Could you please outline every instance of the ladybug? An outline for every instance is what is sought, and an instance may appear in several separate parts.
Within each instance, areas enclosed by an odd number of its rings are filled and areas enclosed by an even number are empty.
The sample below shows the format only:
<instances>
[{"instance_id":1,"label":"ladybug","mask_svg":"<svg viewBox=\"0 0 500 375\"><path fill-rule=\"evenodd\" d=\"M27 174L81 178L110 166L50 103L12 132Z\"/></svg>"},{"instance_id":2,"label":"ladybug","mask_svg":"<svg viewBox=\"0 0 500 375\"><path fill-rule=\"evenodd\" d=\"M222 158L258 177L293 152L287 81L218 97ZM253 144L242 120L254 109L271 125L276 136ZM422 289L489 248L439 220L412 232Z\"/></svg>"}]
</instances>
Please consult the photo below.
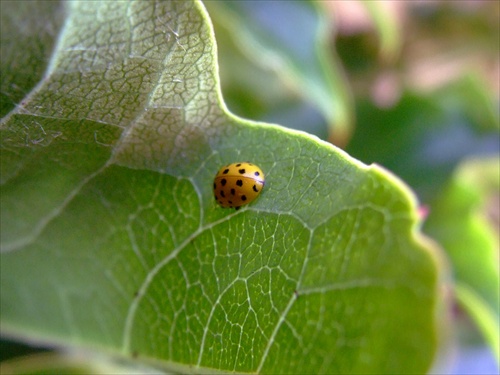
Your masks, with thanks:
<instances>
[{"instance_id":1,"label":"ladybug","mask_svg":"<svg viewBox=\"0 0 500 375\"><path fill-rule=\"evenodd\" d=\"M220 206L238 209L242 206L247 204L255 200L262 190L265 183L264 175L261 169L257 166L247 162L233 163L221 168L216 175L214 181L214 193L215 199Z\"/></svg>"}]
</instances>

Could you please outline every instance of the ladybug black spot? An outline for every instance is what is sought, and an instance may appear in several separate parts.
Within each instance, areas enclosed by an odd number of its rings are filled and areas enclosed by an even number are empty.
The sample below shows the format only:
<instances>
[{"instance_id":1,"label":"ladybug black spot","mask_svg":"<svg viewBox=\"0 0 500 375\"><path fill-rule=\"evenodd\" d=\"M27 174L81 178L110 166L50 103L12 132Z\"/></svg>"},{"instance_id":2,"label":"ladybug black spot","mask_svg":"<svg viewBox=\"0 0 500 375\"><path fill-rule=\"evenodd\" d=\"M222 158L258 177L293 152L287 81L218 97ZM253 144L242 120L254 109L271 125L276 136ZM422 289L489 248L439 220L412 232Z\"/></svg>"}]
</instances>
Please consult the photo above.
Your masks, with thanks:
<instances>
[{"instance_id":1,"label":"ladybug black spot","mask_svg":"<svg viewBox=\"0 0 500 375\"><path fill-rule=\"evenodd\" d=\"M233 187L230 192L233 197L235 194L235 190Z\"/></svg>"},{"instance_id":2,"label":"ladybug black spot","mask_svg":"<svg viewBox=\"0 0 500 375\"><path fill-rule=\"evenodd\" d=\"M247 199L248 198L244 195L242 195L241 198L242 201L246 201Z\"/></svg>"},{"instance_id":3,"label":"ladybug black spot","mask_svg":"<svg viewBox=\"0 0 500 375\"><path fill-rule=\"evenodd\" d=\"M243 186L243 180L237 180L236 183L236 185L240 187Z\"/></svg>"},{"instance_id":4,"label":"ladybug black spot","mask_svg":"<svg viewBox=\"0 0 500 375\"><path fill-rule=\"evenodd\" d=\"M222 189L220 192L220 196L224 198L225 196L224 192Z\"/></svg>"},{"instance_id":5,"label":"ladybug black spot","mask_svg":"<svg viewBox=\"0 0 500 375\"><path fill-rule=\"evenodd\" d=\"M241 174L245 174L246 170L243 168L244 169L240 169L237 171Z\"/></svg>"},{"instance_id":6,"label":"ladybug black spot","mask_svg":"<svg viewBox=\"0 0 500 375\"><path fill-rule=\"evenodd\" d=\"M255 184L254 183L252 190L253 188L253 191L257 193L258 191L258 190Z\"/></svg>"},{"instance_id":7,"label":"ladybug black spot","mask_svg":"<svg viewBox=\"0 0 500 375\"><path fill-rule=\"evenodd\" d=\"M227 181L226 179L222 179L221 181L221 185L224 186L226 185Z\"/></svg>"},{"instance_id":8,"label":"ladybug black spot","mask_svg":"<svg viewBox=\"0 0 500 375\"><path fill-rule=\"evenodd\" d=\"M229 169L225 169L222 173L223 174L227 174L229 171Z\"/></svg>"},{"instance_id":9,"label":"ladybug black spot","mask_svg":"<svg viewBox=\"0 0 500 375\"><path fill-rule=\"evenodd\" d=\"M254 175L258 177L260 174L260 173L256 171L255 173L254 171Z\"/></svg>"}]
</instances>

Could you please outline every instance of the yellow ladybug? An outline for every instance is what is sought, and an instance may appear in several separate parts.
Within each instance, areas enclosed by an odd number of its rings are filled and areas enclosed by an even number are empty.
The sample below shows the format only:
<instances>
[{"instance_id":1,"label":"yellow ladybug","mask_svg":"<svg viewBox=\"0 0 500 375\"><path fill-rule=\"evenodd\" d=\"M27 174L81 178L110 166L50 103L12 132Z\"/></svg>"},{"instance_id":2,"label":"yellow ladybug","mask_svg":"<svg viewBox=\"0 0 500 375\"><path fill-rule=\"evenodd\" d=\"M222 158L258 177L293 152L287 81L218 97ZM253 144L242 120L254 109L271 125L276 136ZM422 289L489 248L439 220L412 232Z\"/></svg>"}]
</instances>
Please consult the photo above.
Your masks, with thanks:
<instances>
[{"instance_id":1,"label":"yellow ladybug","mask_svg":"<svg viewBox=\"0 0 500 375\"><path fill-rule=\"evenodd\" d=\"M214 195L217 202L220 206L238 209L242 206L247 204L255 200L262 190L265 183L264 175L261 169L256 165L246 162L233 163L223 167L219 170L214 180Z\"/></svg>"}]
</instances>

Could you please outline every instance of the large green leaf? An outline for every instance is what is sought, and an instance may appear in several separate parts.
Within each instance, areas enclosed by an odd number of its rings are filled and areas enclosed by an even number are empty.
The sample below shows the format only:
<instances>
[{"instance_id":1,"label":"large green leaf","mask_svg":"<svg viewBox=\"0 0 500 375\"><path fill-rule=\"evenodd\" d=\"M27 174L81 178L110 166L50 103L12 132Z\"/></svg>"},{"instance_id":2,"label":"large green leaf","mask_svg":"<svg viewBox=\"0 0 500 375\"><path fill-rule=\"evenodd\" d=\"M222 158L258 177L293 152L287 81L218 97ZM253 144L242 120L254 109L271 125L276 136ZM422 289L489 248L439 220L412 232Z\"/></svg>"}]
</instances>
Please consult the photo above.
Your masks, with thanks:
<instances>
[{"instance_id":1,"label":"large green leaf","mask_svg":"<svg viewBox=\"0 0 500 375\"><path fill-rule=\"evenodd\" d=\"M204 8L197 2L90 2L61 3L67 16L43 80L1 121L1 318L3 335L65 347L90 349L180 372L221 371L284 373L423 373L431 366L436 346L435 314L437 273L432 251L417 232L415 200L401 183L377 166L365 166L334 147L305 134L236 118L226 111L220 95L212 30ZM248 160L259 164L266 174L266 186L259 199L238 211L218 207L211 194L214 174L222 164Z\"/></svg>"}]
</instances>

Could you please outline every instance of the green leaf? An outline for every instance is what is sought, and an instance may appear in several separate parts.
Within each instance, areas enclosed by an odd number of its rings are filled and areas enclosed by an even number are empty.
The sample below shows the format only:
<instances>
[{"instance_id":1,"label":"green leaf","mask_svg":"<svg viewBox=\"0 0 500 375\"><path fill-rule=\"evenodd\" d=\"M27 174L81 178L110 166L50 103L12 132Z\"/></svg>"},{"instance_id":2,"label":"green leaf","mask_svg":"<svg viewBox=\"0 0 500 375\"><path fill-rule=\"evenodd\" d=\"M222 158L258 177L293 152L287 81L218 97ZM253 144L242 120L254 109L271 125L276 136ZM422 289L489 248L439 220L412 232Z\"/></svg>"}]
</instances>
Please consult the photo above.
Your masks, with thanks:
<instances>
[{"instance_id":1,"label":"green leaf","mask_svg":"<svg viewBox=\"0 0 500 375\"><path fill-rule=\"evenodd\" d=\"M227 371L273 373L423 373L430 367L436 348L437 269L432 249L417 231L416 201L400 182L378 166L364 166L336 148L306 134L240 119L228 113L220 95L212 28L200 2L92 2L63 2L59 11L67 15L47 70L36 87L1 120L1 332L13 338L45 343L67 349L83 349L179 372ZM266 185L259 199L238 211L218 207L213 198L213 178L220 165L245 160L257 163L266 173Z\"/></svg>"},{"instance_id":2,"label":"green leaf","mask_svg":"<svg viewBox=\"0 0 500 375\"><path fill-rule=\"evenodd\" d=\"M380 46L380 55L385 61L392 62L398 57L401 48L402 40L401 36L403 32L401 25L400 26L394 11L392 15L387 11L389 10L386 4L378 2L362 1L361 3L369 13L375 25L376 30L378 34Z\"/></svg>"},{"instance_id":3,"label":"green leaf","mask_svg":"<svg viewBox=\"0 0 500 375\"><path fill-rule=\"evenodd\" d=\"M500 331L500 326L498 316L498 314L495 314L487 302L483 300L479 294L473 289L462 283L458 283L455 286L455 295L460 304L467 312L477 325L482 333L483 333L487 342L490 346L497 362L497 364L500 363L500 340L498 332Z\"/></svg>"},{"instance_id":4,"label":"green leaf","mask_svg":"<svg viewBox=\"0 0 500 375\"><path fill-rule=\"evenodd\" d=\"M495 159L477 160L472 159L462 164L457 170L450 181L432 204L432 208L425 226L425 230L440 242L447 251L452 262L458 280L476 289L498 315L500 311L498 252L498 235L495 231L492 223L488 222L487 213L488 207L493 206L491 201L498 193L498 186L500 166L499 161Z\"/></svg>"},{"instance_id":5,"label":"green leaf","mask_svg":"<svg viewBox=\"0 0 500 375\"><path fill-rule=\"evenodd\" d=\"M432 203L432 209L424 228L431 235L440 242L447 253L452 264L457 284L457 295L460 303L470 315L493 350L498 361L498 340L500 309L500 298L499 294L500 276L498 261L498 234L493 225L488 219L488 211L497 208L499 203L494 203L499 191L500 171L500 163L498 158L482 160L469 160L461 165L454 174L450 181Z\"/></svg>"},{"instance_id":6,"label":"green leaf","mask_svg":"<svg viewBox=\"0 0 500 375\"><path fill-rule=\"evenodd\" d=\"M51 352L27 355L0 363L0 370L2 374L19 375L23 374L40 375L76 375L99 374L146 374L159 373L153 369L142 366L132 365L123 361L119 361L111 357L101 356L95 354L74 352L75 353L60 353Z\"/></svg>"}]
</instances>

